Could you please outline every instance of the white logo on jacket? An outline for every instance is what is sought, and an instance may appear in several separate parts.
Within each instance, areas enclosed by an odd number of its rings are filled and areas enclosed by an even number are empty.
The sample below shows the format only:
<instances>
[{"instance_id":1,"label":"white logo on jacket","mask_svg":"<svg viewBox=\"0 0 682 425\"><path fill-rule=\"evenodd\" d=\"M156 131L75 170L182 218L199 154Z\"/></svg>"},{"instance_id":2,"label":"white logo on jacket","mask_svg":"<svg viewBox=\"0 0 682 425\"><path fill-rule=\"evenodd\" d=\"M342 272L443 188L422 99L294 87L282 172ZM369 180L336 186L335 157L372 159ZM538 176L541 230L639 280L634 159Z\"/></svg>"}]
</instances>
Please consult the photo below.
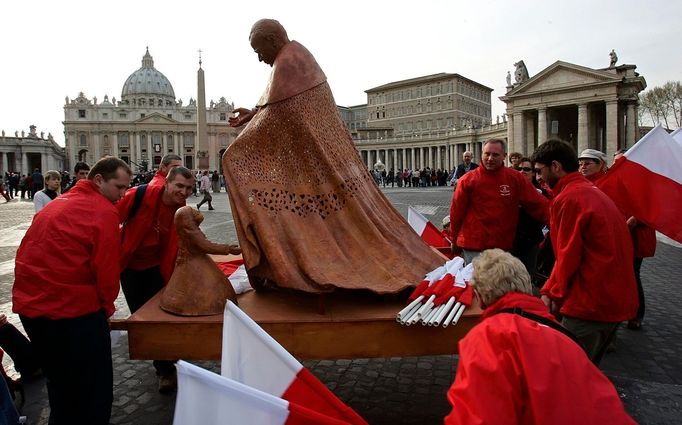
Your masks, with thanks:
<instances>
[{"instance_id":1,"label":"white logo on jacket","mask_svg":"<svg viewBox=\"0 0 682 425\"><path fill-rule=\"evenodd\" d=\"M500 195L503 196L510 196L511 194L511 189L509 185L500 185Z\"/></svg>"}]
</instances>

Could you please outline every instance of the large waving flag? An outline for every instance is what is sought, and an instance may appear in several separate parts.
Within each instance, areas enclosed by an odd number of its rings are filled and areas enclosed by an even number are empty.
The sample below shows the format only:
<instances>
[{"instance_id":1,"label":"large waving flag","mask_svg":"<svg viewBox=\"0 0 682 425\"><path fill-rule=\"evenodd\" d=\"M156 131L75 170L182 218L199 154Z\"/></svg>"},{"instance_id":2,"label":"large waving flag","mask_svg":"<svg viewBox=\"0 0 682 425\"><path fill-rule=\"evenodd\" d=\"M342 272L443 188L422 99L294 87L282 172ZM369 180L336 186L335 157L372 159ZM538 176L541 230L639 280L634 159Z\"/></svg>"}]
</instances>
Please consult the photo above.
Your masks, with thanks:
<instances>
[{"instance_id":1,"label":"large waving flag","mask_svg":"<svg viewBox=\"0 0 682 425\"><path fill-rule=\"evenodd\" d=\"M679 216L682 211L682 132L671 136L659 124L625 153L624 157L617 161L604 177L597 182L597 186L609 196L620 209L635 217L640 221L677 241L682 243L682 221Z\"/></svg>"},{"instance_id":2,"label":"large waving flag","mask_svg":"<svg viewBox=\"0 0 682 425\"><path fill-rule=\"evenodd\" d=\"M367 424L357 413L340 400L299 362L247 315L228 300L224 313L221 375L277 397L281 398L328 416L353 424Z\"/></svg>"},{"instance_id":3,"label":"large waving flag","mask_svg":"<svg viewBox=\"0 0 682 425\"><path fill-rule=\"evenodd\" d=\"M433 247L450 247L450 242L443 235L433 223L432 223L415 209L411 206L408 206L408 222L418 235L428 244Z\"/></svg>"},{"instance_id":4,"label":"large waving flag","mask_svg":"<svg viewBox=\"0 0 682 425\"><path fill-rule=\"evenodd\" d=\"M180 360L176 365L178 377L178 388L173 425L200 425L245 424L293 425L348 425L348 422L325 416L319 413L255 389Z\"/></svg>"}]
</instances>

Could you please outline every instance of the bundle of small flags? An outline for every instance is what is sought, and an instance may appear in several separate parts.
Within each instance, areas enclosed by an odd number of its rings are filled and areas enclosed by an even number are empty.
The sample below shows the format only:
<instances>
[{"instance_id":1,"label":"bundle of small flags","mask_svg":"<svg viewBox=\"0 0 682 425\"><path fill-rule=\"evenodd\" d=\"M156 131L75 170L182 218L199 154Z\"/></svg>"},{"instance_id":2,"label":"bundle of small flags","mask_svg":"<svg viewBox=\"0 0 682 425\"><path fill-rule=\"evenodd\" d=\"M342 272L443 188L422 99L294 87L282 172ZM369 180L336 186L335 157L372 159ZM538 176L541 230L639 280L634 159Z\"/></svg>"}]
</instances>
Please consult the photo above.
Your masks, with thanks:
<instances>
[{"instance_id":1,"label":"bundle of small flags","mask_svg":"<svg viewBox=\"0 0 682 425\"><path fill-rule=\"evenodd\" d=\"M464 266L464 260L460 257L456 257L428 273L408 299L408 305L397 314L396 319L400 324L409 326L420 322L425 326L441 326L446 327L457 324L466 307L470 306L473 298L473 293L469 284L473 271L473 264Z\"/></svg>"}]
</instances>

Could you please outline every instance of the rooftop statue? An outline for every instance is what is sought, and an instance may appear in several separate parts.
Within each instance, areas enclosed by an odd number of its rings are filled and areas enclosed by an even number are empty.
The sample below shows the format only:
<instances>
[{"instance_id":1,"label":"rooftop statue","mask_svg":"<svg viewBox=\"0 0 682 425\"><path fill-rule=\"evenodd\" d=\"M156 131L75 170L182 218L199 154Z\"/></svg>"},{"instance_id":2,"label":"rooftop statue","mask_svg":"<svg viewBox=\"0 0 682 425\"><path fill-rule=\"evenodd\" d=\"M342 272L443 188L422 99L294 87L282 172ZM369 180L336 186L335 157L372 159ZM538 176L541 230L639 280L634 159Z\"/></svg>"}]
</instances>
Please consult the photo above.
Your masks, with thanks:
<instances>
[{"instance_id":1,"label":"rooftop statue","mask_svg":"<svg viewBox=\"0 0 682 425\"><path fill-rule=\"evenodd\" d=\"M237 108L229 121L233 128L248 124L223 155L223 166L235 225L251 285L258 291L266 287L290 288L312 293L330 292L336 289L367 289L377 293L395 293L416 285L427 272L442 264L442 260L410 227L378 189L356 151L351 137L341 119L325 75L310 52L298 42L289 40L285 29L275 20L264 19L255 23L248 39L259 59L273 68L262 97L254 109Z\"/></svg>"},{"instance_id":2,"label":"rooftop statue","mask_svg":"<svg viewBox=\"0 0 682 425\"><path fill-rule=\"evenodd\" d=\"M618 60L618 57L615 51L615 49L612 49L612 50L609 54L610 59L610 63L609 67L615 67L616 64Z\"/></svg>"},{"instance_id":3,"label":"rooftop statue","mask_svg":"<svg viewBox=\"0 0 682 425\"><path fill-rule=\"evenodd\" d=\"M528 80L529 79L529 75L527 69L523 60L520 61L514 64L515 68L515 80L516 84L520 84Z\"/></svg>"}]
</instances>

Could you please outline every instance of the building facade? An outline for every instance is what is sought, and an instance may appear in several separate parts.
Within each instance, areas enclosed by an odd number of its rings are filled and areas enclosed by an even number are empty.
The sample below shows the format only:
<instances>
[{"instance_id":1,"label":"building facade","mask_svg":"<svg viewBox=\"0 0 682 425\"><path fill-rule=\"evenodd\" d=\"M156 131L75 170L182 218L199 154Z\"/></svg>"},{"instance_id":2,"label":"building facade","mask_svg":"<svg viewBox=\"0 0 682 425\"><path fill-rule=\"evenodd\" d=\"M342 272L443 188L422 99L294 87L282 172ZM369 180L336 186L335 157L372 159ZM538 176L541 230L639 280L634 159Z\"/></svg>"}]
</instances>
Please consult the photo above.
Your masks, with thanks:
<instances>
[{"instance_id":1,"label":"building facade","mask_svg":"<svg viewBox=\"0 0 682 425\"><path fill-rule=\"evenodd\" d=\"M43 132L36 134L36 126L31 125L28 134L23 131L16 131L13 136L6 135L3 129L0 136L0 172L3 176L5 172L16 172L20 174L29 174L36 168L43 172L50 170L63 171L65 166L65 156L64 149L54 141L52 134L45 136Z\"/></svg>"},{"instance_id":2,"label":"building facade","mask_svg":"<svg viewBox=\"0 0 682 425\"><path fill-rule=\"evenodd\" d=\"M451 169L462 161L462 154L466 151L473 152L475 163L480 161L483 142L491 138L498 138L507 141L507 151L530 155L537 146L551 137L559 138L572 144L578 153L589 147L600 150L610 157L618 149L631 147L641 137L637 122L638 93L646 88L646 80L635 71L636 65L612 65L608 68L594 69L561 61L557 61L531 78L527 74L513 84L508 76L507 93L500 98L506 105L506 115L492 123L490 119L490 89L456 74L439 74L390 83L367 91L367 126L361 129L356 122L352 136L363 161L372 170L379 160L389 169Z\"/></svg>"},{"instance_id":3,"label":"building facade","mask_svg":"<svg viewBox=\"0 0 682 425\"><path fill-rule=\"evenodd\" d=\"M99 103L96 97L88 98L82 92L74 99L66 98L64 127L67 167L71 168L75 162L84 161L92 164L105 155L117 156L131 165L134 170L142 171L157 168L163 156L169 152L182 156L186 168L220 170L222 154L239 132L228 125L228 119L235 106L223 97L217 102L211 101L208 109L204 104L203 71L200 66L198 76L198 102L191 97L187 105L180 99L176 100L172 84L155 66L148 49L142 59L142 66L128 77L123 84L120 101L105 95L103 101ZM200 114L205 110L205 123L200 130ZM206 137L198 137L205 131Z\"/></svg>"},{"instance_id":4,"label":"building facade","mask_svg":"<svg viewBox=\"0 0 682 425\"><path fill-rule=\"evenodd\" d=\"M540 144L550 138L559 138L572 144L578 153L590 147L606 153L609 158L620 148L630 148L639 138L637 118L638 93L646 88L646 80L635 71L636 65L615 65L602 69L594 69L561 61L557 61L528 80L507 87L507 94L499 98L507 104L509 150L529 154Z\"/></svg>"},{"instance_id":5,"label":"building facade","mask_svg":"<svg viewBox=\"0 0 682 425\"><path fill-rule=\"evenodd\" d=\"M366 126L356 122L352 123L346 118L349 114L340 108L341 115L348 127L363 160L371 170L379 160L390 170L425 168L452 170L460 161L464 151L470 150L480 157L481 143L491 137L506 137L506 124L491 124L491 89L481 84L457 74L441 73L401 81L393 82L367 90L367 104L354 107L357 116L366 116Z\"/></svg>"}]
</instances>

